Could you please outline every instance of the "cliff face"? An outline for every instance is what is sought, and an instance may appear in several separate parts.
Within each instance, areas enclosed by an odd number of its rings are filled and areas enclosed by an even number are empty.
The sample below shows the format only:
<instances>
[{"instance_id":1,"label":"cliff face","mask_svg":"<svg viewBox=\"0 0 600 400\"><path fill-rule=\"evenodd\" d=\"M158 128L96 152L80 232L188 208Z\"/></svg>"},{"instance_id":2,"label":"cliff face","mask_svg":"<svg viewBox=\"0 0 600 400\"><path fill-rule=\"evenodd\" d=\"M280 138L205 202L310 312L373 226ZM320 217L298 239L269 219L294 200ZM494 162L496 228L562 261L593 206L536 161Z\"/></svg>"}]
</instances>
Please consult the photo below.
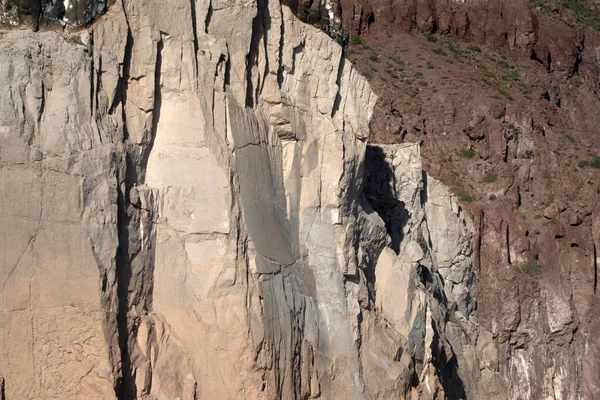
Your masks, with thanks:
<instances>
[{"instance_id":1,"label":"cliff face","mask_svg":"<svg viewBox=\"0 0 600 400\"><path fill-rule=\"evenodd\" d=\"M17 30L4 32L0 38L1 148L2 308L0 367L2 398L120 398L386 398L412 395L427 398L482 393L488 398L505 396L506 384L499 374L492 336L477 325L473 286L472 227L445 186L423 174L418 145L368 148L369 122L376 99L368 84L343 57L342 48L326 34L298 20L288 8L276 2L144 2L132 0L115 3L91 28L70 33Z\"/></svg>"},{"instance_id":2,"label":"cliff face","mask_svg":"<svg viewBox=\"0 0 600 400\"><path fill-rule=\"evenodd\" d=\"M118 0L108 6L102 1L44 2L9 1L0 4L0 136L0 255L0 400L23 399L382 398L535 398L540 388L551 388L554 398L566 398L584 387L583 398L594 391L593 360L582 369L568 353L577 348L577 357L594 354L594 343L572 335L578 328L561 301L547 302L558 311L554 332L563 339L543 348L564 358L564 364L552 359L552 375L540 369L542 353L522 337L537 325L514 324L501 304L521 306L510 285L494 286L493 277L512 272L493 257L505 251L502 222L496 230L478 213L475 225L448 187L424 171L447 178L421 159L421 148L417 143L367 144L377 96L349 61L339 43L346 20L338 3ZM520 50L530 50L528 19L513 41ZM505 234L512 260L524 260L530 248L515 251ZM511 156L525 145L506 141ZM475 286L478 278L488 293Z\"/></svg>"}]
</instances>

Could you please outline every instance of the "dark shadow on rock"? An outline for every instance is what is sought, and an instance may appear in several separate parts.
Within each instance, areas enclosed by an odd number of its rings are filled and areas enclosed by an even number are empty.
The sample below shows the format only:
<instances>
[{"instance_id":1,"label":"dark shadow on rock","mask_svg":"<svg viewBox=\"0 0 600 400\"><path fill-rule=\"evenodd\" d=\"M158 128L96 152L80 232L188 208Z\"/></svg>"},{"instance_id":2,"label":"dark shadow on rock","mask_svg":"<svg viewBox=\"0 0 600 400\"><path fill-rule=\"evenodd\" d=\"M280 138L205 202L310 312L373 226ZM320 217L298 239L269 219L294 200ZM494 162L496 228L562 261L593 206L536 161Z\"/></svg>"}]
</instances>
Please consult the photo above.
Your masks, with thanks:
<instances>
[{"instance_id":1,"label":"dark shadow on rock","mask_svg":"<svg viewBox=\"0 0 600 400\"><path fill-rule=\"evenodd\" d=\"M391 239L390 247L399 255L400 245L403 238L403 229L409 219L409 215L404 203L398 200L395 191L395 176L392 167L386 160L384 151L380 146L367 146L365 162L365 176L364 191L365 197L378 215L381 217L385 224L387 232Z\"/></svg>"}]
</instances>

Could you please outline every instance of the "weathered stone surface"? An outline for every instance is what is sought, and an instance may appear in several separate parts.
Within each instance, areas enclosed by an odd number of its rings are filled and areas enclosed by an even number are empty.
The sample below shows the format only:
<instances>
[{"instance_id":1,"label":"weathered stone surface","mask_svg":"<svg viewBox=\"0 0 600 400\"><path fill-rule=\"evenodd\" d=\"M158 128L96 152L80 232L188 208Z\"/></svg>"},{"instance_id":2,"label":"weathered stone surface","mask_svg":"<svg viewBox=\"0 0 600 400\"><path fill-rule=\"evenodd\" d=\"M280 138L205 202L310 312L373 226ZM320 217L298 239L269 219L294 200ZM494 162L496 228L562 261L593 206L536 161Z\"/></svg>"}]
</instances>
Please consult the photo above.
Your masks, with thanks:
<instances>
[{"instance_id":1,"label":"weathered stone surface","mask_svg":"<svg viewBox=\"0 0 600 400\"><path fill-rule=\"evenodd\" d=\"M324 26L332 37L339 26L333 3L226 2L125 0L113 2L110 12L86 30L61 32L9 31L0 35L0 229L0 253L5 261L0 266L0 393L7 398L89 399L304 398L531 398L536 391L528 377L538 364L550 367L540 373L552 383L554 397L569 397L577 385L562 385L577 367L564 349L545 362L533 347L518 348L508 358L496 341L520 343L521 337L504 337L516 320L503 320L489 332L479 325L474 290L475 271L474 226L446 186L424 173L418 144L367 146L375 97L367 82L343 56L343 49L330 36L298 19L294 12ZM525 48L531 45L531 21L526 13L495 3L488 15L507 13L500 25L483 26L476 7L466 12L457 2L454 14L438 14L431 2L399 4L395 13L429 29L458 30L469 25L475 40ZM26 17L9 1L0 5L0 22L48 28L55 22L70 29L90 24L106 5L101 2L77 2L61 11L59 3ZM584 291L555 290L548 284L539 288L548 303L542 316L551 333L569 339L577 317L591 308ZM507 226L501 222L487 232L479 247L504 240L513 265L527 261L524 243L506 238ZM533 148L525 122L509 134L525 180ZM487 109L474 112L470 128L495 127ZM592 214L594 250L585 248L589 257L598 245L597 214ZM583 364L583 376L592 377L597 366L592 359ZM578 265L590 260L568 253L563 257ZM502 305L509 311L521 306L507 297ZM366 5L356 11L369 24ZM483 130L468 136L484 140Z\"/></svg>"}]
</instances>

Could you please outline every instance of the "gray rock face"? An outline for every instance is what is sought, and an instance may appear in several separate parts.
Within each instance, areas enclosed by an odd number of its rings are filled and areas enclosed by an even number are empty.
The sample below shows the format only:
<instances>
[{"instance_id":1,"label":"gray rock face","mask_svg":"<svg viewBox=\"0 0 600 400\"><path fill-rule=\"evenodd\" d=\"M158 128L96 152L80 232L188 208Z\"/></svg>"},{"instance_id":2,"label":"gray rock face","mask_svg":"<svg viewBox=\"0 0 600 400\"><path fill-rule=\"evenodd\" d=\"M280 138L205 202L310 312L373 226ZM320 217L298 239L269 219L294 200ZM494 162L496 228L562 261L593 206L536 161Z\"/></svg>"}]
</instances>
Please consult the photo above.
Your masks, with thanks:
<instances>
[{"instance_id":1,"label":"gray rock face","mask_svg":"<svg viewBox=\"0 0 600 400\"><path fill-rule=\"evenodd\" d=\"M368 125L376 99L365 79L343 58L342 48L327 34L302 22L280 2L117 1L91 29L73 33L10 31L0 35L0 217L2 262L0 266L0 380L6 399L144 399L399 398L409 396L436 398L446 392L486 398L506 398L506 384L497 372L497 354L490 335L476 324L470 238L472 227L445 186L423 175L418 145L367 149Z\"/></svg>"}]
</instances>

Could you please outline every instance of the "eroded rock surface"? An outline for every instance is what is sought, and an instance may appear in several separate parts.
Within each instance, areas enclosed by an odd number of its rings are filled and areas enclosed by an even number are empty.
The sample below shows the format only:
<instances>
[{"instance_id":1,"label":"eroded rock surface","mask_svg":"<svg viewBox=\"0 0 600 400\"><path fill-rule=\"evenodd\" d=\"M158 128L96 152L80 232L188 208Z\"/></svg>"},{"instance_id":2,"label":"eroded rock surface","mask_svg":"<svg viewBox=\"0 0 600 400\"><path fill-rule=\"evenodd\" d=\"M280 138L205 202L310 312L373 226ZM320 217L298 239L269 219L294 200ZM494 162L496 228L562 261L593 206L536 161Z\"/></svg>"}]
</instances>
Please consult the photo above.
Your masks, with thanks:
<instances>
[{"instance_id":1,"label":"eroded rock surface","mask_svg":"<svg viewBox=\"0 0 600 400\"><path fill-rule=\"evenodd\" d=\"M495 255L506 226L474 225L446 186L423 171L419 144L367 145L376 97L367 82L343 56L340 5L335 3L116 0L105 16L106 2L1 2L0 22L4 27L53 28L41 31L13 30L0 33L0 239L0 294L0 399L221 399L364 398L532 398L539 389L531 384L533 365L543 365L554 397L576 393L579 383L567 384L576 368L565 346L550 362L534 361L544 354L514 345L522 339L506 328L519 323L505 318L488 330L478 322L497 321L497 314L480 318L474 283L482 252ZM545 287L549 328L567 344L576 325L568 293ZM530 49L531 18L514 27L510 9L501 27L482 37ZM571 228L592 221L593 243L586 251L595 255L600 243L598 218L596 213L569 218ZM424 2L414 2L405 14L441 28L443 18L424 9ZM587 360L581 375L592 383L584 389L593 394L595 360ZM528 160L532 145L522 139L509 150ZM455 31L466 23L450 19L445 26ZM524 260L526 250L512 251L514 260ZM555 204L548 212L548 219L562 210ZM519 307L512 299L506 299L506 307Z\"/></svg>"},{"instance_id":2,"label":"eroded rock surface","mask_svg":"<svg viewBox=\"0 0 600 400\"><path fill-rule=\"evenodd\" d=\"M477 355L475 305L472 296L471 229L445 187L423 180L418 145L389 150L381 160L384 170L369 168L372 203L397 201L399 215L388 215L385 208L375 212L363 195L363 176L369 120L376 99L365 80L343 59L342 48L326 34L303 23L278 2L233 4L176 2L145 4L135 1L117 2L93 29L69 36L54 32L15 31L2 34L2 140L1 145L3 286L0 372L5 398L385 398L416 394L433 398L445 389L479 391L480 368L465 372L468 388L456 377L464 372L447 361L462 355L448 340L463 340ZM467 332L450 327L448 306L470 326Z\"/></svg>"}]
</instances>

